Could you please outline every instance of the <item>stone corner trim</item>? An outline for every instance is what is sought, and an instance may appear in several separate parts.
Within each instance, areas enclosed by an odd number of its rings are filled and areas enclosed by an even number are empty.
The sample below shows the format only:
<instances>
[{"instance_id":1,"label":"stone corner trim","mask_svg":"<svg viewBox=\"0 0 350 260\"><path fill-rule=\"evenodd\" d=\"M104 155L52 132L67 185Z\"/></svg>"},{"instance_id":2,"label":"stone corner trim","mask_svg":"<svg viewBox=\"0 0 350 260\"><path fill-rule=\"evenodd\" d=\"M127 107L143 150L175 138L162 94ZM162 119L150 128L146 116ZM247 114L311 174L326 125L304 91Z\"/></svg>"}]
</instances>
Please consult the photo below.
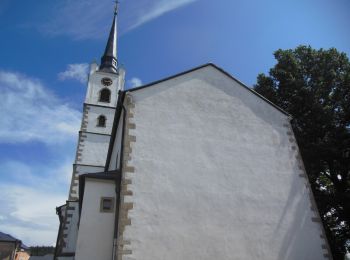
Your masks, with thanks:
<instances>
[{"instance_id":1,"label":"stone corner trim","mask_svg":"<svg viewBox=\"0 0 350 260\"><path fill-rule=\"evenodd\" d=\"M132 248L131 241L126 239L124 236L124 232L126 227L132 224L131 220L129 216L129 211L133 209L134 205L132 201L133 192L130 188L132 181L131 175L135 172L135 168L129 163L132 157L132 143L136 141L136 136L131 135L130 130L135 129L136 125L132 121L134 114L133 110L135 106L132 99L131 95L127 93L126 100L126 115L124 139L123 164L121 180L120 203L118 223L117 256L117 260L122 260L124 256L128 256L132 255Z\"/></svg>"}]
</instances>

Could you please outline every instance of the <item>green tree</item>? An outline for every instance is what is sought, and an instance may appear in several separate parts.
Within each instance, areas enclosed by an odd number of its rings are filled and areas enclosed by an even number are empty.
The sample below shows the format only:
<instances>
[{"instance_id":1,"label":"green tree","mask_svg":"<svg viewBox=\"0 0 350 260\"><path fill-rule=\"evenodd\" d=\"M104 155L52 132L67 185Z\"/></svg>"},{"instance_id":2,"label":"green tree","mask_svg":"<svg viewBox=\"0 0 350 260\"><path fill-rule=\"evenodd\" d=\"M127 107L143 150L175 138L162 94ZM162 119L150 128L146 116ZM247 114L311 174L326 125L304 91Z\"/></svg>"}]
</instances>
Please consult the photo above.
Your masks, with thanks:
<instances>
[{"instance_id":1,"label":"green tree","mask_svg":"<svg viewBox=\"0 0 350 260\"><path fill-rule=\"evenodd\" d=\"M31 246L30 249L31 256L43 256L49 254L54 254L55 248L56 247L50 246Z\"/></svg>"},{"instance_id":2,"label":"green tree","mask_svg":"<svg viewBox=\"0 0 350 260\"><path fill-rule=\"evenodd\" d=\"M344 259L344 253L350 249L350 63L345 53L341 53L333 48L326 50L322 49L316 50L308 46L300 46L295 49L283 50L279 49L274 54L278 64L269 70L269 75L259 74L257 78L257 83L254 88L259 93L292 115L292 124L318 206L326 231L334 259Z\"/></svg>"}]
</instances>

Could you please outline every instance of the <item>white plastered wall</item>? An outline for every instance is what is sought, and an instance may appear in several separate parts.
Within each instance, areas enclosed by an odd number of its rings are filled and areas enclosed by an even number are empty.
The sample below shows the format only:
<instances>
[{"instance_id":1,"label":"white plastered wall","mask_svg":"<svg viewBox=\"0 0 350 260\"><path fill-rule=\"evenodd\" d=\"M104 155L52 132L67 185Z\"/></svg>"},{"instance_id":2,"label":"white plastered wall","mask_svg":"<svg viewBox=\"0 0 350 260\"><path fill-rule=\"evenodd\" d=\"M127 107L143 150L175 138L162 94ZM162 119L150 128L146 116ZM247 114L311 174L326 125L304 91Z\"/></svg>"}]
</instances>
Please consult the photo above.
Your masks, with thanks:
<instances>
[{"instance_id":1,"label":"white plastered wall","mask_svg":"<svg viewBox=\"0 0 350 260\"><path fill-rule=\"evenodd\" d=\"M82 149L79 164L95 165L99 165L103 166L105 163L108 149L110 136L108 135L103 135L87 133L83 133L86 137L84 141L84 149Z\"/></svg>"},{"instance_id":2,"label":"white plastered wall","mask_svg":"<svg viewBox=\"0 0 350 260\"><path fill-rule=\"evenodd\" d=\"M85 131L106 134L110 134L112 128L115 111L115 108L111 108L101 107L90 105L92 106L89 106L88 118ZM101 127L97 126L98 122L98 117L103 114L106 118L106 125L105 127Z\"/></svg>"},{"instance_id":3,"label":"white plastered wall","mask_svg":"<svg viewBox=\"0 0 350 260\"><path fill-rule=\"evenodd\" d=\"M100 201L102 197L111 197L115 198L115 184L113 180L103 180L86 178L84 196L82 207L76 250L75 259L80 260L112 259L113 242L114 228L115 208L113 212L100 212Z\"/></svg>"},{"instance_id":4,"label":"white plastered wall","mask_svg":"<svg viewBox=\"0 0 350 260\"><path fill-rule=\"evenodd\" d=\"M327 253L322 247L326 240L320 238L322 226L311 219L317 218L317 213L311 210L312 205L306 179L301 177L303 173L294 140L290 132L288 117L213 67L209 66L185 75L130 93L135 106L132 120L136 127L128 132L137 138L132 145L131 159L128 164L135 168L135 172L127 176L133 183L127 186L134 194L124 199L133 203L133 209L128 212L132 224L126 227L123 237L131 242L129 249L133 252L122 257L126 259L158 260L193 259L258 259L275 260L279 259L312 260L324 259L323 254Z\"/></svg>"}]
</instances>

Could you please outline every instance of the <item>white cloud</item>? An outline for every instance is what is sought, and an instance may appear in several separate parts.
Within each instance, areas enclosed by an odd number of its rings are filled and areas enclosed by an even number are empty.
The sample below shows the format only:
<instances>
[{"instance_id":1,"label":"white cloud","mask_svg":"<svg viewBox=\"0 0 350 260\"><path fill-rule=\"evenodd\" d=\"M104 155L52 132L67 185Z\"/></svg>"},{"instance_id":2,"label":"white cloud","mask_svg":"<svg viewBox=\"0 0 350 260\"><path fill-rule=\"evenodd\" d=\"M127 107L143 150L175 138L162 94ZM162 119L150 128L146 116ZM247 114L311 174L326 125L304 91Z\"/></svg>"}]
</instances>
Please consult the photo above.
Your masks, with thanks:
<instances>
[{"instance_id":1,"label":"white cloud","mask_svg":"<svg viewBox=\"0 0 350 260\"><path fill-rule=\"evenodd\" d=\"M65 80L70 79L76 80L84 84L85 83L87 82L88 73L89 65L86 63L82 63L78 64L69 64L64 72L60 72L57 77L61 80Z\"/></svg>"},{"instance_id":2,"label":"white cloud","mask_svg":"<svg viewBox=\"0 0 350 260\"><path fill-rule=\"evenodd\" d=\"M0 71L0 121L0 143L22 143L30 141L38 141L46 145L40 148L42 153L50 150L50 155L43 161L33 162L19 161L8 156L1 158L0 163L0 230L10 234L22 240L29 245L53 245L56 240L59 222L55 212L55 207L63 204L67 197L72 171L72 158L68 158L79 129L82 114L55 96L39 81L17 73Z\"/></svg>"},{"instance_id":3,"label":"white cloud","mask_svg":"<svg viewBox=\"0 0 350 260\"><path fill-rule=\"evenodd\" d=\"M0 143L15 143L33 141L39 141L47 144L60 143L71 140L75 138L80 125L81 117L81 113L61 101L46 89L39 81L16 73L0 71L0 118L1 122L0 127Z\"/></svg>"},{"instance_id":4,"label":"white cloud","mask_svg":"<svg viewBox=\"0 0 350 260\"><path fill-rule=\"evenodd\" d=\"M57 234L59 221L55 213L55 206L58 206L64 203L66 196L58 192L53 192L48 185L47 190L38 189L34 187L26 187L25 185L7 184L0 184L1 193L2 193L0 201L2 206L0 210L3 218L0 222L0 229L5 232L10 234L20 239L25 243L32 245L52 245L55 241Z\"/></svg>"},{"instance_id":5,"label":"white cloud","mask_svg":"<svg viewBox=\"0 0 350 260\"><path fill-rule=\"evenodd\" d=\"M134 22L128 29L131 30L140 26L145 23L150 21L169 12L196 1L198 0L159 0L157 1L150 1L148 2L153 2L148 11L144 12L140 15L137 18Z\"/></svg>"},{"instance_id":6,"label":"white cloud","mask_svg":"<svg viewBox=\"0 0 350 260\"><path fill-rule=\"evenodd\" d=\"M71 175L71 161L65 160L59 165L41 166L43 165L28 165L24 163L16 161L11 161L5 162L0 165L0 175L10 174L11 177L0 184L1 195L0 200L0 228L3 232L8 233L20 239L28 245L53 245L56 240L59 222L55 212L55 207L60 205L65 202L69 186L68 181L68 175Z\"/></svg>"},{"instance_id":7,"label":"white cloud","mask_svg":"<svg viewBox=\"0 0 350 260\"><path fill-rule=\"evenodd\" d=\"M40 25L40 30L52 36L66 35L78 40L85 39L98 39L106 35L113 12L113 3L108 0L63 0L58 2L58 5L54 6L49 19L44 25Z\"/></svg>"},{"instance_id":8,"label":"white cloud","mask_svg":"<svg viewBox=\"0 0 350 260\"><path fill-rule=\"evenodd\" d=\"M128 83L129 87L134 88L134 87L138 87L142 85L142 83L141 79L134 77L132 78L128 81Z\"/></svg>"},{"instance_id":9,"label":"white cloud","mask_svg":"<svg viewBox=\"0 0 350 260\"><path fill-rule=\"evenodd\" d=\"M25 184L29 186L34 186L38 188L46 188L47 186L60 185L64 185L65 189L70 183L72 171L72 160L66 158L61 160L55 165L29 164L15 160L10 160L4 161L0 163L0 177L7 175L7 180L14 183L19 184ZM56 186L60 189L62 189L62 186ZM62 159L62 156L58 157Z\"/></svg>"},{"instance_id":10,"label":"white cloud","mask_svg":"<svg viewBox=\"0 0 350 260\"><path fill-rule=\"evenodd\" d=\"M50 14L50 20L46 22L44 26L41 25L40 30L52 36L62 35L66 35L78 40L87 39L95 39L106 38L110 25L113 13L113 3L109 0L61 0L58 5L54 7L52 16ZM122 33L136 28L162 15L199 0L155 0L127 1L125 0L120 3L119 27Z\"/></svg>"}]
</instances>

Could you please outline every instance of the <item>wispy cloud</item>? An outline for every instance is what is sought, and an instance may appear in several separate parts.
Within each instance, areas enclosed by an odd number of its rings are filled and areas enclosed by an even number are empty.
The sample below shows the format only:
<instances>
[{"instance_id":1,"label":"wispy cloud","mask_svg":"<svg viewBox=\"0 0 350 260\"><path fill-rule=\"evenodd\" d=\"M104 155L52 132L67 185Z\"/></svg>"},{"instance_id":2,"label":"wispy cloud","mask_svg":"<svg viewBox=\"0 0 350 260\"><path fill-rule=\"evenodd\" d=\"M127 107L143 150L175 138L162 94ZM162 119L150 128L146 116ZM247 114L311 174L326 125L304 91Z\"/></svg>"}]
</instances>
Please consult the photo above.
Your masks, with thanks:
<instances>
[{"instance_id":1,"label":"wispy cloud","mask_svg":"<svg viewBox=\"0 0 350 260\"><path fill-rule=\"evenodd\" d=\"M138 77L134 77L129 80L128 81L128 87L132 88L141 86L142 84L142 83L141 79L137 78Z\"/></svg>"},{"instance_id":2,"label":"wispy cloud","mask_svg":"<svg viewBox=\"0 0 350 260\"><path fill-rule=\"evenodd\" d=\"M131 30L140 26L143 24L152 20L169 12L196 1L198 0L159 0L157 1L149 1L150 5L147 11L148 12L142 12L128 28L130 30Z\"/></svg>"},{"instance_id":3,"label":"wispy cloud","mask_svg":"<svg viewBox=\"0 0 350 260\"><path fill-rule=\"evenodd\" d=\"M28 165L22 162L14 161L4 162L0 164L0 177L4 178L4 174L11 175L10 179L2 180L0 186L1 193L0 202L0 230L13 235L22 240L29 245L53 245L57 236L58 224L58 219L55 213L55 207L64 203L69 185L68 180L71 173L71 162L66 160L62 162L60 168L55 165L48 166L36 165ZM65 187L64 191L61 187Z\"/></svg>"},{"instance_id":4,"label":"wispy cloud","mask_svg":"<svg viewBox=\"0 0 350 260\"><path fill-rule=\"evenodd\" d=\"M54 8L50 17L44 26L40 25L40 30L52 36L65 35L77 40L86 39L98 39L106 36L111 20L113 12L113 5L112 1L108 0L62 0ZM138 27L169 12L200 0L153 0L129 1L123 0L120 5L120 13L119 18L121 33L129 31Z\"/></svg>"},{"instance_id":5,"label":"wispy cloud","mask_svg":"<svg viewBox=\"0 0 350 260\"><path fill-rule=\"evenodd\" d=\"M113 4L110 0L63 0L58 2L54 7L53 5L52 13L48 20L44 25L40 25L39 28L42 32L52 36L58 36L62 35L71 37L78 40L83 39L98 39L105 35L108 29L108 17L110 19L112 14Z\"/></svg>"},{"instance_id":6,"label":"wispy cloud","mask_svg":"<svg viewBox=\"0 0 350 260\"><path fill-rule=\"evenodd\" d=\"M65 80L70 79L76 80L83 84L86 83L87 79L89 65L86 63L80 63L78 64L68 64L68 65L65 71L58 74L58 78L61 80Z\"/></svg>"},{"instance_id":7,"label":"wispy cloud","mask_svg":"<svg viewBox=\"0 0 350 260\"><path fill-rule=\"evenodd\" d=\"M67 153L61 154L61 150L70 151L75 142L81 119L81 113L74 109L54 95L40 81L18 73L0 71L0 122L0 143L5 143L11 152L14 144L23 143L31 141L37 141L43 144L40 153L51 152L46 160L36 163L24 161L9 156L0 158L0 189L1 193L0 200L0 230L13 235L30 245L51 245L55 243L58 226L58 219L55 213L55 207L64 203L67 197L72 168L72 158L66 159ZM38 152L33 148L33 153ZM31 149L30 143L27 149Z\"/></svg>"},{"instance_id":8,"label":"wispy cloud","mask_svg":"<svg viewBox=\"0 0 350 260\"><path fill-rule=\"evenodd\" d=\"M70 179L72 171L72 159L64 158L62 155L58 157L56 154L56 156L61 159L53 165L49 164L32 164L34 163L29 164L20 161L14 160L8 160L0 162L0 175L4 181L13 182L20 185L36 186L38 189L47 188L48 186L57 188L62 189L62 184L65 184L64 189L68 187L70 183ZM7 175L6 173L12 173Z\"/></svg>"},{"instance_id":9,"label":"wispy cloud","mask_svg":"<svg viewBox=\"0 0 350 260\"><path fill-rule=\"evenodd\" d=\"M17 73L0 71L0 122L0 143L15 143L33 141L39 141L47 144L60 143L70 140L75 137L80 125L81 113L64 103L56 97L36 79L32 79L26 76Z\"/></svg>"}]
</instances>

